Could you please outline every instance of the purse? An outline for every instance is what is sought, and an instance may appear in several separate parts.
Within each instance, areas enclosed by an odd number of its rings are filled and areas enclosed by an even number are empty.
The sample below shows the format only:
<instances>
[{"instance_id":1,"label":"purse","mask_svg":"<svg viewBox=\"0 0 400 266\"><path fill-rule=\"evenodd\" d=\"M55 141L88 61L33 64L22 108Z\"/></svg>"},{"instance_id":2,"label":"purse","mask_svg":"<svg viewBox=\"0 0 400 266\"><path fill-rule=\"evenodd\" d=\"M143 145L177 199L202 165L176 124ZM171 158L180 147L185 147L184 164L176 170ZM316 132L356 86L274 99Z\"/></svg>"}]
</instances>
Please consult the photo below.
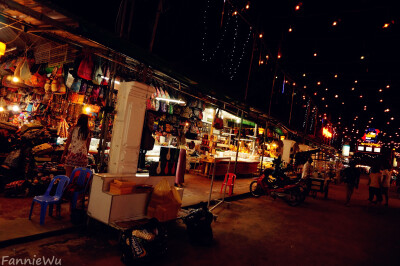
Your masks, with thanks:
<instances>
[{"instance_id":1,"label":"purse","mask_svg":"<svg viewBox=\"0 0 400 266\"><path fill-rule=\"evenodd\" d=\"M218 116L219 114L219 108L214 119L213 126L214 128L219 130L222 129L223 129L223 119L222 119Z\"/></svg>"}]
</instances>

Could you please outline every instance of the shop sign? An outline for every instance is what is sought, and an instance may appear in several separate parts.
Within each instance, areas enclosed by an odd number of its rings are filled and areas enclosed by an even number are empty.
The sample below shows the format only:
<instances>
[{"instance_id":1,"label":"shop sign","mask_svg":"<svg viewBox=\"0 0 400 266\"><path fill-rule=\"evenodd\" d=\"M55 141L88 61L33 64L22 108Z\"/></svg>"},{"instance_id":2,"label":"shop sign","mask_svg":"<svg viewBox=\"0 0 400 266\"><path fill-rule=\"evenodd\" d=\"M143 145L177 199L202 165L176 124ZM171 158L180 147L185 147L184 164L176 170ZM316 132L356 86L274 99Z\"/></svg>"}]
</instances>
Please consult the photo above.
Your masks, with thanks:
<instances>
[{"instance_id":1,"label":"shop sign","mask_svg":"<svg viewBox=\"0 0 400 266\"><path fill-rule=\"evenodd\" d=\"M324 126L322 133L323 136L327 138L332 138L332 133L325 127Z\"/></svg>"},{"instance_id":2,"label":"shop sign","mask_svg":"<svg viewBox=\"0 0 400 266\"><path fill-rule=\"evenodd\" d=\"M379 132L380 134L380 130L371 128L372 129L367 129L366 132L362 138L362 139L364 142L373 143L377 143L378 137Z\"/></svg>"}]
</instances>

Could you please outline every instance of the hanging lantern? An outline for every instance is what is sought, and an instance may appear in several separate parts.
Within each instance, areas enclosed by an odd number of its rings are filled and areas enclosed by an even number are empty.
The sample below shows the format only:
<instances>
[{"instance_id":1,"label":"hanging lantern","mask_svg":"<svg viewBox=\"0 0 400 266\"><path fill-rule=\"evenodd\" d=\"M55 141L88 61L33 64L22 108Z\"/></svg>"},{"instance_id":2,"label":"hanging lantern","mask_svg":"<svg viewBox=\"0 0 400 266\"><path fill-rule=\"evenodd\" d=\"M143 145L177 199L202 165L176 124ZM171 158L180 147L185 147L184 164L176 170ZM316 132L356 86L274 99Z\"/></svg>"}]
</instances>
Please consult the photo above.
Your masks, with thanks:
<instances>
[{"instance_id":1,"label":"hanging lantern","mask_svg":"<svg viewBox=\"0 0 400 266\"><path fill-rule=\"evenodd\" d=\"M2 42L0 42L0 57L5 54L6 46L6 44Z\"/></svg>"}]
</instances>

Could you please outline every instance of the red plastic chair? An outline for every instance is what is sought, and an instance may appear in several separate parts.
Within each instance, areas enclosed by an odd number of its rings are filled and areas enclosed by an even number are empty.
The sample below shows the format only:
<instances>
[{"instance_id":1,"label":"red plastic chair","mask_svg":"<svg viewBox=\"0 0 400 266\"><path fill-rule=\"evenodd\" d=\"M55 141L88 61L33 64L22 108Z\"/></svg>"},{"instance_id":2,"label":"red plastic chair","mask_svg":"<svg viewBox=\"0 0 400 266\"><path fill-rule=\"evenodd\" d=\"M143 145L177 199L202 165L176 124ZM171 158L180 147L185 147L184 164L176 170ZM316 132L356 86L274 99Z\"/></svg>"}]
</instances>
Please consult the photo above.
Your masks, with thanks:
<instances>
[{"instance_id":1,"label":"red plastic chair","mask_svg":"<svg viewBox=\"0 0 400 266\"><path fill-rule=\"evenodd\" d=\"M233 194L233 190L234 184L236 177L236 175L232 173L227 173L225 176L224 182L222 184L220 192L221 194L224 187L226 183L226 187L229 187L229 193L227 194L231 195Z\"/></svg>"}]
</instances>

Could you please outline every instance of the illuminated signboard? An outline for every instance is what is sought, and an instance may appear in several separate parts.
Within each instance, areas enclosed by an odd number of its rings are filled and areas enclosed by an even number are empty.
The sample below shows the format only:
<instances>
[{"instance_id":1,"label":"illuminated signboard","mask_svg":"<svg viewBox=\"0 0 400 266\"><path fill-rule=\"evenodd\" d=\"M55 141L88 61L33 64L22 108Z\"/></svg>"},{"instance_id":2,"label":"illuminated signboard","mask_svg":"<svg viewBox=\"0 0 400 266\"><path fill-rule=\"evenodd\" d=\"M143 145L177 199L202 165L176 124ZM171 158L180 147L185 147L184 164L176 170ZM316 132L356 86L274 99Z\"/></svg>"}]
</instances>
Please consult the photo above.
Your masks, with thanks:
<instances>
[{"instance_id":1,"label":"illuminated signboard","mask_svg":"<svg viewBox=\"0 0 400 266\"><path fill-rule=\"evenodd\" d=\"M358 146L358 151L364 151L364 146Z\"/></svg>"},{"instance_id":2,"label":"illuminated signboard","mask_svg":"<svg viewBox=\"0 0 400 266\"><path fill-rule=\"evenodd\" d=\"M381 149L382 148L378 147L380 148L376 147L374 148L374 152L379 153L380 153Z\"/></svg>"},{"instance_id":3,"label":"illuminated signboard","mask_svg":"<svg viewBox=\"0 0 400 266\"><path fill-rule=\"evenodd\" d=\"M322 133L323 136L327 138L332 138L332 134L328 129L324 127Z\"/></svg>"},{"instance_id":4,"label":"illuminated signboard","mask_svg":"<svg viewBox=\"0 0 400 266\"><path fill-rule=\"evenodd\" d=\"M369 143L377 143L378 141L378 136L380 132L380 130L371 128L367 130L366 131L366 132L362 138L363 141Z\"/></svg>"},{"instance_id":5,"label":"illuminated signboard","mask_svg":"<svg viewBox=\"0 0 400 266\"><path fill-rule=\"evenodd\" d=\"M348 157L350 152L350 145L343 145L342 154L343 156Z\"/></svg>"},{"instance_id":6,"label":"illuminated signboard","mask_svg":"<svg viewBox=\"0 0 400 266\"><path fill-rule=\"evenodd\" d=\"M365 149L367 152L372 152L372 147L368 146L366 146Z\"/></svg>"}]
</instances>

